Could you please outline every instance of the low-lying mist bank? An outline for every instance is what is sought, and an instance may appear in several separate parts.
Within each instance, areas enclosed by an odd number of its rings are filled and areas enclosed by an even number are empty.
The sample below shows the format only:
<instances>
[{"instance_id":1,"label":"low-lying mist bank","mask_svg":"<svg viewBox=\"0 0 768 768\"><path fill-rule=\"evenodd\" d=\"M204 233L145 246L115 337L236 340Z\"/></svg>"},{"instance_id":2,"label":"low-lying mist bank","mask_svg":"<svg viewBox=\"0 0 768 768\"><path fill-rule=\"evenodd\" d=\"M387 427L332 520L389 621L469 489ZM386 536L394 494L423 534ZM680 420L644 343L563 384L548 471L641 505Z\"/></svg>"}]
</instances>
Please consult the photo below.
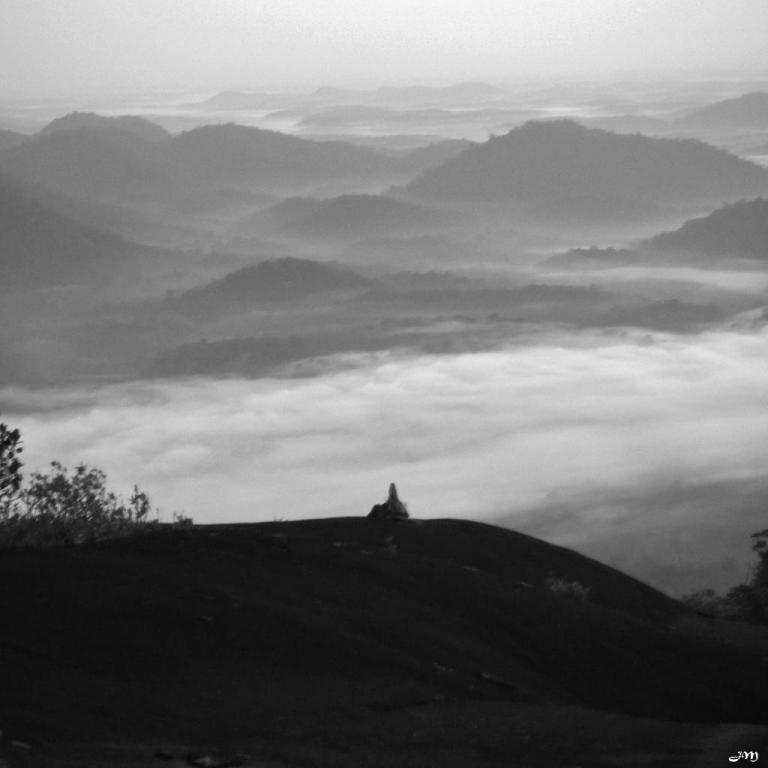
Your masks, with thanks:
<instances>
[{"instance_id":1,"label":"low-lying mist bank","mask_svg":"<svg viewBox=\"0 0 768 768\"><path fill-rule=\"evenodd\" d=\"M115 487L128 490L135 481L147 490L165 515L181 510L201 522L248 521L365 514L395 480L415 517L461 517L499 522L603 558L673 594L705 586L725 587L742 578L751 558L748 535L765 526L765 469L768 458L768 329L753 333L713 332L690 337L667 334L624 336L576 334L543 344L475 354L405 358L386 353L344 359L344 368L310 379L188 379L72 389L4 390L0 395L2 419L23 430L26 470L42 469L52 458L71 465L81 461L104 468Z\"/></svg>"}]
</instances>

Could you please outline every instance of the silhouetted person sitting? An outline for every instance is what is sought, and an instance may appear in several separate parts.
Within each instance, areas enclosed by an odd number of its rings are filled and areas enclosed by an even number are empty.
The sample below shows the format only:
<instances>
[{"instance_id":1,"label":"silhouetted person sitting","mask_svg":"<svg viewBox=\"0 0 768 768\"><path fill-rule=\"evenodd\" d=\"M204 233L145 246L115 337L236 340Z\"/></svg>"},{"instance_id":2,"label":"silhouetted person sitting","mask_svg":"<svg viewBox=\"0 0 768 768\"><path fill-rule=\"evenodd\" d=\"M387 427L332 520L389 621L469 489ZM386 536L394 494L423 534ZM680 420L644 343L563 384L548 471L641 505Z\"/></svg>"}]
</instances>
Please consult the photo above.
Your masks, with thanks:
<instances>
[{"instance_id":1,"label":"silhouetted person sitting","mask_svg":"<svg viewBox=\"0 0 768 768\"><path fill-rule=\"evenodd\" d=\"M372 519L409 519L409 514L405 506L398 496L395 484L391 483L389 487L388 499L385 503L374 505L369 514L368 517Z\"/></svg>"}]
</instances>

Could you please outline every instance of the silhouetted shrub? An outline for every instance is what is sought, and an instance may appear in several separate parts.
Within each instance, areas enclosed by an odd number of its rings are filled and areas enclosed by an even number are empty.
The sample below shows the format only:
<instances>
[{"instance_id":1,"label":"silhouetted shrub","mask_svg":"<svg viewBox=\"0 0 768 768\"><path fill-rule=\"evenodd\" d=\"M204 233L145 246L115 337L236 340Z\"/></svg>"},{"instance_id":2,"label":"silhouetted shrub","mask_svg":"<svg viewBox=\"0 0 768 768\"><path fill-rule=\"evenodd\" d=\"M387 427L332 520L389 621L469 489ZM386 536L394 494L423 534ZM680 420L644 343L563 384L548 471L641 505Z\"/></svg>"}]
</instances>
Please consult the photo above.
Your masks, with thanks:
<instances>
[{"instance_id":1,"label":"silhouetted shrub","mask_svg":"<svg viewBox=\"0 0 768 768\"><path fill-rule=\"evenodd\" d=\"M590 596L591 588L584 585L576 581L571 581L551 575L545 579L544 584L545 588L555 595L583 602L588 601Z\"/></svg>"},{"instance_id":2,"label":"silhouetted shrub","mask_svg":"<svg viewBox=\"0 0 768 768\"><path fill-rule=\"evenodd\" d=\"M703 615L713 617L723 617L723 602L725 598L717 593L714 589L708 588L709 589L700 590L681 596L680 601L692 610Z\"/></svg>"},{"instance_id":3,"label":"silhouetted shrub","mask_svg":"<svg viewBox=\"0 0 768 768\"><path fill-rule=\"evenodd\" d=\"M758 553L758 563L753 576L748 583L733 587L722 596L711 589L702 590L680 597L681 602L698 613L715 618L763 624L768 624L768 529L751 535L756 541L752 548Z\"/></svg>"},{"instance_id":4,"label":"silhouetted shrub","mask_svg":"<svg viewBox=\"0 0 768 768\"><path fill-rule=\"evenodd\" d=\"M19 456L22 450L20 431L0 423L0 546L52 546L62 544L76 544L128 535L148 528L158 523L157 519L150 520L151 503L147 494L135 486L127 502L108 489L106 474L99 469L80 464L71 472L59 462L51 462L51 473L31 473L29 484L24 487ZM192 524L192 518L178 517L176 522L186 527Z\"/></svg>"},{"instance_id":5,"label":"silhouetted shrub","mask_svg":"<svg viewBox=\"0 0 768 768\"><path fill-rule=\"evenodd\" d=\"M758 554L758 562L751 583L757 589L768 590L768 529L752 534L752 538L756 540L752 548Z\"/></svg>"},{"instance_id":6,"label":"silhouetted shrub","mask_svg":"<svg viewBox=\"0 0 768 768\"><path fill-rule=\"evenodd\" d=\"M181 513L173 513L173 527L183 529L188 529L194 526L194 519Z\"/></svg>"},{"instance_id":7,"label":"silhouetted shrub","mask_svg":"<svg viewBox=\"0 0 768 768\"><path fill-rule=\"evenodd\" d=\"M22 463L19 457L22 452L21 437L18 429L9 429L6 424L0 423L0 522L8 516L13 513L18 503L22 480L21 468Z\"/></svg>"}]
</instances>

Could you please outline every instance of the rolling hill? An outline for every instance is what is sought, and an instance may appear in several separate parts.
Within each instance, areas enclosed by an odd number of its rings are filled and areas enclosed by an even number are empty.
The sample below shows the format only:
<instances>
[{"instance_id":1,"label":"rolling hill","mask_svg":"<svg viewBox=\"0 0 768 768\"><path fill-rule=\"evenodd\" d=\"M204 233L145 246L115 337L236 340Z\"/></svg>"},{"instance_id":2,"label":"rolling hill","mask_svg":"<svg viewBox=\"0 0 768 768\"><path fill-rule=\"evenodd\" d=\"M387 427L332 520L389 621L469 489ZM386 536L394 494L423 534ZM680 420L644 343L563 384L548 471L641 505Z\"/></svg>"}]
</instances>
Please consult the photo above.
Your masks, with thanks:
<instances>
[{"instance_id":1,"label":"rolling hill","mask_svg":"<svg viewBox=\"0 0 768 768\"><path fill-rule=\"evenodd\" d=\"M73 197L97 201L152 206L155 202L187 199L195 190L210 194L218 189L247 188L251 190L298 190L311 183L377 177L388 179L400 171L396 159L371 150L340 142L313 142L278 133L230 124L201 127L162 141L142 139L135 130L124 130L119 118L110 119L93 116L71 115L52 124L66 127L84 122L83 126L52 129L0 154L0 170L28 184L34 184Z\"/></svg>"},{"instance_id":2,"label":"rolling hill","mask_svg":"<svg viewBox=\"0 0 768 768\"><path fill-rule=\"evenodd\" d=\"M59 214L34 199L22 188L0 177L0 292L31 289L60 285L83 284L91 285L112 281L151 256L152 250L89 227Z\"/></svg>"},{"instance_id":3,"label":"rolling hill","mask_svg":"<svg viewBox=\"0 0 768 768\"><path fill-rule=\"evenodd\" d=\"M744 200L719 208L707 216L691 220L675 231L662 233L654 237L646 243L651 248L668 251L686 252L709 257L736 257L768 261L768 199L758 198L753 200Z\"/></svg>"},{"instance_id":4,"label":"rolling hill","mask_svg":"<svg viewBox=\"0 0 768 768\"><path fill-rule=\"evenodd\" d=\"M685 127L731 129L768 129L768 92L751 92L739 97L720 101L692 111L678 120L678 124Z\"/></svg>"},{"instance_id":5,"label":"rolling hill","mask_svg":"<svg viewBox=\"0 0 768 768\"><path fill-rule=\"evenodd\" d=\"M0 171L17 178L26 184L34 184L70 197L116 203L140 203L170 196L188 187L192 180L191 175L182 167L170 161L165 155L162 142L148 142L131 133L115 127L105 128L83 127L69 130L56 130L35 137L21 145L0 154Z\"/></svg>"},{"instance_id":6,"label":"rolling hill","mask_svg":"<svg viewBox=\"0 0 768 768\"><path fill-rule=\"evenodd\" d=\"M453 159L422 174L405 187L404 194L410 198L426 201L451 201L496 207L506 211L541 217L554 216L579 220L596 220L614 217L634 217L666 211L671 207L689 209L707 202L721 203L768 190L768 170L695 140L672 140L612 133L598 129L590 129L568 120L552 121L532 121L506 134L469 148Z\"/></svg>"},{"instance_id":7,"label":"rolling hill","mask_svg":"<svg viewBox=\"0 0 768 768\"><path fill-rule=\"evenodd\" d=\"M170 134L160 126L140 116L123 116L107 117L89 112L73 112L53 120L39 132L43 135L64 130L73 130L82 128L111 130L118 129L134 135L138 138L150 142L161 142L170 138Z\"/></svg>"},{"instance_id":8,"label":"rolling hill","mask_svg":"<svg viewBox=\"0 0 768 768\"><path fill-rule=\"evenodd\" d=\"M0 560L0 579L14 587L0 591L1 721L8 749L26 766L145 765L186 755L193 765L302 766L447 766L704 765L710 735L718 734L724 750L731 739L764 737L765 727L741 725L724 730L692 721L764 723L768 706L765 632L695 618L668 597L594 560L509 530L462 520L373 521L362 518L167 529L123 539L70 547L6 550ZM192 762L192 755L250 753L232 762ZM587 587L588 600L570 598L562 583Z\"/></svg>"},{"instance_id":9,"label":"rolling hill","mask_svg":"<svg viewBox=\"0 0 768 768\"><path fill-rule=\"evenodd\" d=\"M165 303L171 308L196 316L212 316L242 312L265 304L274 305L292 301L316 294L342 292L366 287L370 281L353 271L339 266L289 257L265 261L233 272L221 279L185 292L179 296L167 299Z\"/></svg>"},{"instance_id":10,"label":"rolling hill","mask_svg":"<svg viewBox=\"0 0 768 768\"><path fill-rule=\"evenodd\" d=\"M276 227L285 232L317 237L373 236L387 234L394 231L401 235L417 233L451 223L446 215L434 210L390 197L379 195L342 195L337 197L319 200L310 198L290 198L247 218L239 224L243 231L259 231L263 226Z\"/></svg>"},{"instance_id":11,"label":"rolling hill","mask_svg":"<svg viewBox=\"0 0 768 768\"><path fill-rule=\"evenodd\" d=\"M174 136L168 148L168 157L194 173L199 184L251 182L262 184L293 185L322 180L362 177L388 172L393 168L393 161L382 153L337 141L318 142L306 140L277 132L231 124L205 126Z\"/></svg>"}]
</instances>

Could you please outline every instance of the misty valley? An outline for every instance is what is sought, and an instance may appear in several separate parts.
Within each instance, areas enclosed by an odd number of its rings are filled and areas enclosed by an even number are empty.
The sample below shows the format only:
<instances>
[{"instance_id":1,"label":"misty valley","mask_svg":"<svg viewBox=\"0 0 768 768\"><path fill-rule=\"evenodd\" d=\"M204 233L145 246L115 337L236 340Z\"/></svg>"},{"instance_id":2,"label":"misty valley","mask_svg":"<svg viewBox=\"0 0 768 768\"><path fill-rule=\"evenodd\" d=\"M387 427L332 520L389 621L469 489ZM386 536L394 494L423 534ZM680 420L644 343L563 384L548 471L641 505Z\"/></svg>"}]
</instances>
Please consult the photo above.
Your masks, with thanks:
<instances>
[{"instance_id":1,"label":"misty valley","mask_svg":"<svg viewBox=\"0 0 768 768\"><path fill-rule=\"evenodd\" d=\"M359 0L0 0L0 768L705 768L761 762L768 754L768 6L765 0L519 0L515 2Z\"/></svg>"},{"instance_id":2,"label":"misty valley","mask_svg":"<svg viewBox=\"0 0 768 768\"><path fill-rule=\"evenodd\" d=\"M502 523L597 556L671 593L737 583L751 559L745 536L764 525L768 324L768 92L728 84L580 84L533 88L464 83L444 88L321 89L305 93L224 92L199 102L103 103L93 111L14 103L0 113L0 405L27 436L29 462L96 460L123 484L140 477L163 508L187 511L202 522L361 513L374 489L396 476L424 517L464 516Z\"/></svg>"}]
</instances>

